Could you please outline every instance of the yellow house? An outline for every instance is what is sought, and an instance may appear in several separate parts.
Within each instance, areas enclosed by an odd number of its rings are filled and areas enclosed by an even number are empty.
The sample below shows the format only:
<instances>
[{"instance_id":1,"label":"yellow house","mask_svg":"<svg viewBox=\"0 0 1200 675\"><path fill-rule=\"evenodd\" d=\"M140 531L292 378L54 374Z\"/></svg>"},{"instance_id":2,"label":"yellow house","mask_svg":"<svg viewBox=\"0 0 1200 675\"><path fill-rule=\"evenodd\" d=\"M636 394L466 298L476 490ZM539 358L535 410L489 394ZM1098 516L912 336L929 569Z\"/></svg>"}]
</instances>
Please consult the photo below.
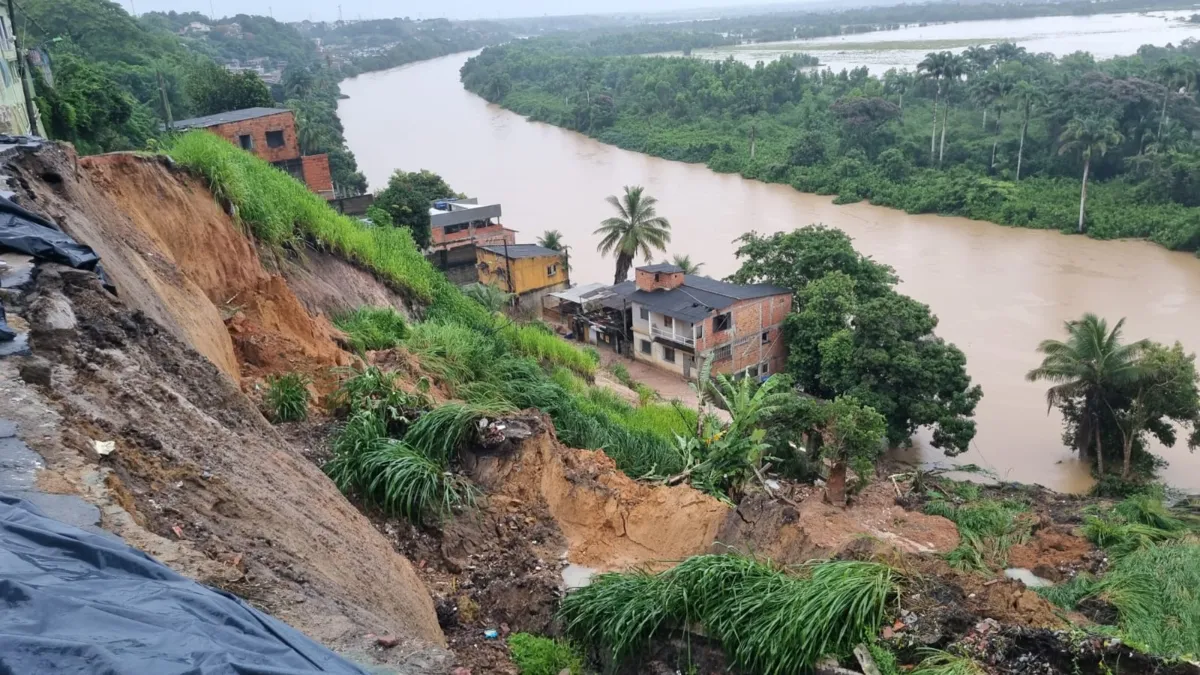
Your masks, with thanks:
<instances>
[{"instance_id":1,"label":"yellow house","mask_svg":"<svg viewBox=\"0 0 1200 675\"><path fill-rule=\"evenodd\" d=\"M476 248L476 256L479 282L491 285L516 295L520 306L536 311L540 310L543 297L547 294L569 288L570 282L564 253L533 244L482 245Z\"/></svg>"}]
</instances>

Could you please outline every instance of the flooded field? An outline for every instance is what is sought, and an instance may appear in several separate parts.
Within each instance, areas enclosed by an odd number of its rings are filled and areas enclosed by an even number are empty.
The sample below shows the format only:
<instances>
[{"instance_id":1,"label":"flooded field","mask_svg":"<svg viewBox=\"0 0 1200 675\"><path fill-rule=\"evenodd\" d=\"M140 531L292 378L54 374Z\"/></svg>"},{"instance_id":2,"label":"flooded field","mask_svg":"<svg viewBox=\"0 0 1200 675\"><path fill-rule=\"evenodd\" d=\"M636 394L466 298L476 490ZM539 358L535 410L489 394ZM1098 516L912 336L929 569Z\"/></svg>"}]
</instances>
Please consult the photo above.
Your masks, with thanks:
<instances>
[{"instance_id":1,"label":"flooded field","mask_svg":"<svg viewBox=\"0 0 1200 675\"><path fill-rule=\"evenodd\" d=\"M880 74L891 68L913 68L929 51L946 50L957 52L974 45L984 46L1006 41L1015 42L1033 53L1052 53L1059 56L1085 50L1100 58L1132 54L1143 44L1162 46L1200 37L1200 25L1185 22L1196 10L1139 14L1113 14L964 22L906 27L896 30L795 41L733 46L693 52L693 56L716 60L732 57L743 62L771 61L789 53L807 52L819 57L823 66L838 70L867 66L873 74Z\"/></svg>"}]
</instances>

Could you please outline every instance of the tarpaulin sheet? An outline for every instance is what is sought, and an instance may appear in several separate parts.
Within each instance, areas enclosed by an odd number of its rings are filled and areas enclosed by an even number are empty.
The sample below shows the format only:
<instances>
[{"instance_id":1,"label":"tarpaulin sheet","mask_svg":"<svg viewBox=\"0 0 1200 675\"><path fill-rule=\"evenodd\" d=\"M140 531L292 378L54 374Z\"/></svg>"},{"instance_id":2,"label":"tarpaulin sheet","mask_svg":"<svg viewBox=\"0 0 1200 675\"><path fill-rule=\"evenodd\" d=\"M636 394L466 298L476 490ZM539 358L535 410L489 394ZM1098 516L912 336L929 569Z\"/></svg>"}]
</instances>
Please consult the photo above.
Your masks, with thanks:
<instances>
[{"instance_id":1,"label":"tarpaulin sheet","mask_svg":"<svg viewBox=\"0 0 1200 675\"><path fill-rule=\"evenodd\" d=\"M60 263L71 267L92 270L100 259L90 247L80 244L49 221L17 205L7 198L0 196L0 249L7 248L42 260Z\"/></svg>"},{"instance_id":2,"label":"tarpaulin sheet","mask_svg":"<svg viewBox=\"0 0 1200 675\"><path fill-rule=\"evenodd\" d=\"M282 675L322 673L365 675L363 671L286 625L254 609L233 596L191 581L125 544L47 518L26 502L0 493L0 675L54 674L59 675Z\"/></svg>"}]
</instances>

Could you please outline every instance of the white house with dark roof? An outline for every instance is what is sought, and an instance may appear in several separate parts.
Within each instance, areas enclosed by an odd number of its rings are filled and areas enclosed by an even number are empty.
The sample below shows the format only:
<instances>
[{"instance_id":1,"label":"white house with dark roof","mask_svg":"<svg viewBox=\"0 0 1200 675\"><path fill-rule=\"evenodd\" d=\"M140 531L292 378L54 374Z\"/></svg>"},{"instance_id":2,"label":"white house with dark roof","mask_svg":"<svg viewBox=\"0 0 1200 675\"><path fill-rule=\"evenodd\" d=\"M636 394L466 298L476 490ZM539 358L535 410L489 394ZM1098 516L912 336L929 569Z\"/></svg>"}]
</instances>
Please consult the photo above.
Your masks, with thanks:
<instances>
[{"instance_id":1,"label":"white house with dark roof","mask_svg":"<svg viewBox=\"0 0 1200 675\"><path fill-rule=\"evenodd\" d=\"M761 378L783 370L788 355L782 336L782 323L792 307L792 294L789 290L769 285L740 285L696 275L686 275L681 268L666 263L636 268L634 281L619 284L611 289L626 298L631 308L632 353L635 358L689 378L694 377L704 359L711 353L714 357L713 372Z\"/></svg>"}]
</instances>

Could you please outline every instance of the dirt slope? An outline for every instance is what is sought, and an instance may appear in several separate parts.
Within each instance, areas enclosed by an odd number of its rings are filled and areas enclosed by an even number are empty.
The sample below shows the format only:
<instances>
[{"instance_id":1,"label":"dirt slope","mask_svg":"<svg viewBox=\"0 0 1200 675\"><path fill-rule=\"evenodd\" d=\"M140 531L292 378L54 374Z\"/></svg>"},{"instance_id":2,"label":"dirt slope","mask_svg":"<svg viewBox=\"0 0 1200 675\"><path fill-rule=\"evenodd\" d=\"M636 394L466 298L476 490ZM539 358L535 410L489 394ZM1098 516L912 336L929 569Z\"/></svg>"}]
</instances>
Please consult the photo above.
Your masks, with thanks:
<instances>
[{"instance_id":1,"label":"dirt slope","mask_svg":"<svg viewBox=\"0 0 1200 675\"><path fill-rule=\"evenodd\" d=\"M408 563L337 490L330 480L269 425L237 385L237 376L255 373L261 363L327 367L344 359L324 321L311 317L282 279L257 268L257 255L199 184L153 161L124 157L89 159L76 175L73 155L52 146L14 158L6 169L18 177L17 198L24 206L52 218L81 241L98 249L121 297L104 292L94 275L47 264L38 268L32 289L8 308L31 327L29 363L49 364L53 377L33 379L5 403L29 409L18 434L47 459L38 484L53 492L78 494L101 509L103 526L185 574L234 592L338 650L378 653L372 634L398 636L401 645L381 656L404 673L444 672L444 641L429 594ZM214 298L234 298L242 304L225 325ZM100 458L91 445L97 440L114 440L116 452ZM38 406L54 411L56 424L37 413ZM22 373L44 372L23 366Z\"/></svg>"},{"instance_id":2,"label":"dirt slope","mask_svg":"<svg viewBox=\"0 0 1200 675\"><path fill-rule=\"evenodd\" d=\"M154 243L153 253L174 264L185 277L196 285L227 320L229 334L245 375L258 375L295 370L316 372L334 365L348 365L349 357L333 342L334 329L326 318L310 315L281 276L267 273L253 244L223 210L200 181L181 172L168 169L162 162L126 154L112 154L80 159L81 179L101 189L138 231Z\"/></svg>"}]
</instances>

